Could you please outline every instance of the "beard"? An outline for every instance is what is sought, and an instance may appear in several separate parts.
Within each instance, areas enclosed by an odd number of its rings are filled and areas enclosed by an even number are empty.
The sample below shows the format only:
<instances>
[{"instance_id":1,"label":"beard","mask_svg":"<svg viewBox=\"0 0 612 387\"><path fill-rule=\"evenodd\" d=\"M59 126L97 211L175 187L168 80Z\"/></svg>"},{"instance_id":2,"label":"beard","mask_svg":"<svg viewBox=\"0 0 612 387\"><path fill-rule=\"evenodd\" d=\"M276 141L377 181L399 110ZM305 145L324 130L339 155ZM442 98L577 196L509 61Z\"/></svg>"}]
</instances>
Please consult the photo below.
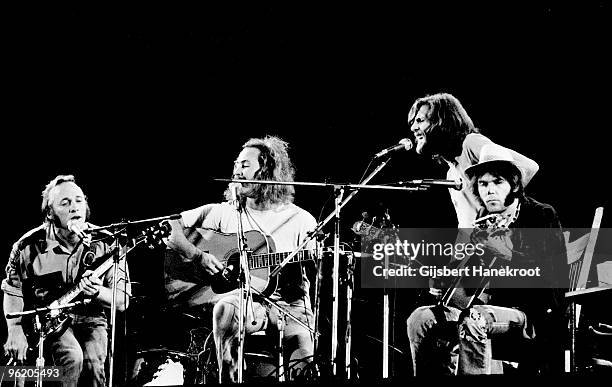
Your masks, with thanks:
<instances>
[{"instance_id":1,"label":"beard","mask_svg":"<svg viewBox=\"0 0 612 387\"><path fill-rule=\"evenodd\" d=\"M242 204L248 198L253 198L255 199L261 196L262 185L249 183L247 184L241 183L237 190L238 198ZM224 192L224 196L227 201L232 201L233 197L231 185L235 183L230 183Z\"/></svg>"},{"instance_id":2,"label":"beard","mask_svg":"<svg viewBox=\"0 0 612 387\"><path fill-rule=\"evenodd\" d=\"M424 155L426 152L427 144L427 140L420 140L419 142L418 140L415 149L416 153L420 155Z\"/></svg>"}]
</instances>

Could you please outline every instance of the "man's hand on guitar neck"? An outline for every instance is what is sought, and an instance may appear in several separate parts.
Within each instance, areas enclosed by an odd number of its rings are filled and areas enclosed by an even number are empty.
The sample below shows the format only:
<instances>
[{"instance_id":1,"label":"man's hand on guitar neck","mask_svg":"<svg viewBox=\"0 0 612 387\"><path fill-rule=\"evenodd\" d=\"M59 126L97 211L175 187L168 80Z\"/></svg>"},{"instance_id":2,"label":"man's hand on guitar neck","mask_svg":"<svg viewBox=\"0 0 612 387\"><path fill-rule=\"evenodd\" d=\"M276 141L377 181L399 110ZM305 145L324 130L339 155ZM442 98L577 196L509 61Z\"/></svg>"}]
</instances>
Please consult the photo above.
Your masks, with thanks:
<instances>
[{"instance_id":1,"label":"man's hand on guitar neck","mask_svg":"<svg viewBox=\"0 0 612 387\"><path fill-rule=\"evenodd\" d=\"M101 279L90 276L93 272L90 270L86 270L84 273L82 278L79 283L79 287L85 297L91 298L95 298L99 295L101 287L103 287L103 283L102 283Z\"/></svg>"},{"instance_id":2,"label":"man's hand on guitar neck","mask_svg":"<svg viewBox=\"0 0 612 387\"><path fill-rule=\"evenodd\" d=\"M213 275L217 274L221 270L224 268L223 264L213 255L203 251L199 249L199 254L198 259L200 264L205 270L208 274Z\"/></svg>"}]
</instances>

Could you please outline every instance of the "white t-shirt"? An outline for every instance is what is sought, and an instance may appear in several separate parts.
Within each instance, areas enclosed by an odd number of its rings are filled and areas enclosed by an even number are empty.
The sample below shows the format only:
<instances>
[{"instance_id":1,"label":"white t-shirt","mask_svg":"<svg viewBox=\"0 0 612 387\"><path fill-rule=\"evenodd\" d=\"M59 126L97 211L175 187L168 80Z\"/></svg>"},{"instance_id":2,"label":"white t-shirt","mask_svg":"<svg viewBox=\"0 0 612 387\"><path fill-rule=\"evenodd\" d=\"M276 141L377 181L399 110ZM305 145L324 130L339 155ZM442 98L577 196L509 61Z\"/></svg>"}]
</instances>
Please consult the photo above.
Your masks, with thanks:
<instances>
[{"instance_id":1,"label":"white t-shirt","mask_svg":"<svg viewBox=\"0 0 612 387\"><path fill-rule=\"evenodd\" d=\"M281 205L273 210L260 211L246 207L246 213L242 214L243 231L262 230L266 235L270 235L275 242L276 252L292 252L306 237L308 232L312 231L316 226L316 221L312 215L294 204L290 203ZM238 219L237 212L234 206L226 202L215 204L209 204L181 213L185 227L196 227L215 230L226 233L236 233L238 229ZM308 247L314 248L314 241Z\"/></svg>"},{"instance_id":2,"label":"white t-shirt","mask_svg":"<svg viewBox=\"0 0 612 387\"><path fill-rule=\"evenodd\" d=\"M304 240L310 231L314 230L317 223L314 217L308 212L294 204L283 204L272 210L260 211L247 207L245 212L241 213L244 232L258 230L271 237L275 246L274 252L293 252ZM181 213L184 226L188 228L196 228L209 229L225 233L236 233L238 229L238 216L235 207L227 202L204 205ZM190 270L179 263L175 263L176 268L166 266L166 287L172 300L188 289L193 293L185 303L192 305L196 305L216 302L220 297L216 295L207 287L202 287L198 277L191 274L199 270ZM272 298L281 297L290 302L296 299L307 297L310 284L301 263L294 263L286 265L280 275L278 288ZM313 238L304 249L314 249L315 242Z\"/></svg>"}]
</instances>

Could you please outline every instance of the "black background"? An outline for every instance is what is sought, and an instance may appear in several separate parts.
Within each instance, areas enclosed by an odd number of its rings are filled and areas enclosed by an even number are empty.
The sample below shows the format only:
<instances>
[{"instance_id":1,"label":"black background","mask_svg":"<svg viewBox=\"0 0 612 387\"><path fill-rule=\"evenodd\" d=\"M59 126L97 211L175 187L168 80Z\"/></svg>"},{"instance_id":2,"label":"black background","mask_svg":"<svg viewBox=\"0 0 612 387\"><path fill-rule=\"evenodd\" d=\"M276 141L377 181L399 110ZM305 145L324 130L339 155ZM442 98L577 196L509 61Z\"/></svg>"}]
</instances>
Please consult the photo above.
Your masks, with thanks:
<instances>
[{"instance_id":1,"label":"black background","mask_svg":"<svg viewBox=\"0 0 612 387\"><path fill-rule=\"evenodd\" d=\"M46 183L58 174L74 174L90 200L93 223L101 224L167 215L220 199L224 186L211 179L230 176L233 160L247 139L275 133L289 142L299 181L357 182L373 153L411 135L405 119L413 100L426 94L447 91L459 98L477 126L493 140L537 160L541 169L527 189L533 196L556 207L565 226L582 227L590 225L595 207L608 204L608 140L610 107L609 4L582 1L561 5L549 2L526 5L476 3L452 6L437 2L427 6L348 4L237 6L126 5L112 9L35 8L6 11L3 49L3 148L5 233L2 248L7 258L12 244L26 231L40 223L40 194ZM364 209L379 202L390 209L394 222L404 227L456 225L454 211L444 189L425 193L365 193L343 210L343 223L350 226ZM398 153L373 184L415 178L444 178L445 170L411 152ZM316 216L332 211L328 190L297 188L296 203ZM132 273L136 277L157 273ZM610 217L604 214L603 228Z\"/></svg>"}]
</instances>

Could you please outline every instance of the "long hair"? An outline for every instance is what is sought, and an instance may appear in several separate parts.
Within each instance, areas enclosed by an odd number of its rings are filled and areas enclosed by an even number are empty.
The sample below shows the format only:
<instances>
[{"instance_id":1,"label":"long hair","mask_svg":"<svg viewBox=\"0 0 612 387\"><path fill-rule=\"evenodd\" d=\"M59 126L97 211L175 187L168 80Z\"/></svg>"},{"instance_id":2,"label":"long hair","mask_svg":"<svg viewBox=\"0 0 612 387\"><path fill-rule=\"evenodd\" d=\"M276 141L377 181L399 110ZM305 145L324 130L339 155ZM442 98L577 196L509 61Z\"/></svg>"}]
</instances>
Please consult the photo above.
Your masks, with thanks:
<instances>
[{"instance_id":1,"label":"long hair","mask_svg":"<svg viewBox=\"0 0 612 387\"><path fill-rule=\"evenodd\" d=\"M68 182L72 182L76 184L75 179L73 175L58 175L48 183L42 192L41 212L43 216L45 222L51 221L52 209L49 199L50 193L53 188L63 183ZM86 220L88 220L90 215L90 209L88 201L85 195L86 207Z\"/></svg>"},{"instance_id":2,"label":"long hair","mask_svg":"<svg viewBox=\"0 0 612 387\"><path fill-rule=\"evenodd\" d=\"M501 177L508 181L510 185L510 192L506 198L504 205L508 206L517 198L522 201L525 197L524 187L522 181L522 175L519 169L511 163L503 161L496 162L492 162L487 166L479 169L470 180L470 182L472 193L478 201L481 206L486 207L479 193L478 186L478 179L485 174L489 173L495 177Z\"/></svg>"},{"instance_id":3,"label":"long hair","mask_svg":"<svg viewBox=\"0 0 612 387\"><path fill-rule=\"evenodd\" d=\"M440 156L449 161L451 161L461 153L462 144L466 136L470 133L475 133L479 132L458 99L452 95L447 93L439 93L420 98L416 100L409 111L408 120L408 124L411 128L416 115L421 107L425 105L429 107L429 119L432 125L430 130L426 133L429 152L432 157Z\"/></svg>"},{"instance_id":4,"label":"long hair","mask_svg":"<svg viewBox=\"0 0 612 387\"><path fill-rule=\"evenodd\" d=\"M260 168L255 175L255 179L260 180L265 180L289 182L294 182L295 170L288 154L289 144L278 137L272 136L267 136L263 138L250 138L242 147L243 149L248 147L258 149L260 152L258 159ZM295 193L293 185L258 185L255 189L256 193L255 200L258 203L277 204L282 203L284 204L293 202ZM225 192L225 198L230 201L231 195L227 189Z\"/></svg>"}]
</instances>

